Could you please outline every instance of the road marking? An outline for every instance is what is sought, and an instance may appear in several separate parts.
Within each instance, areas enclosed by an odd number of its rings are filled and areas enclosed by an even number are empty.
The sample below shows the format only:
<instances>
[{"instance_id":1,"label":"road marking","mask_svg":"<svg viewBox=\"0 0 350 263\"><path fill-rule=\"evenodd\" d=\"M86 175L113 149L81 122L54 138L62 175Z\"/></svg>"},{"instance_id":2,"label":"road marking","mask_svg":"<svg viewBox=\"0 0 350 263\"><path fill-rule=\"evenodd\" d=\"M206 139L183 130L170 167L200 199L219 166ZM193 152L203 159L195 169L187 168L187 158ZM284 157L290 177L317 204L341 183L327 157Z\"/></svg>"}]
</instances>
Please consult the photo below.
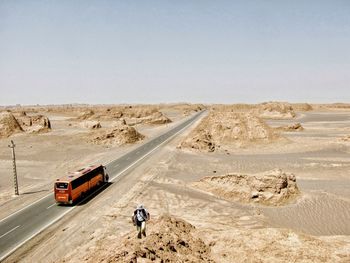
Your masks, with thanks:
<instances>
[{"instance_id":1,"label":"road marking","mask_svg":"<svg viewBox=\"0 0 350 263\"><path fill-rule=\"evenodd\" d=\"M130 158L131 157L127 157L126 160L129 160Z\"/></svg>"},{"instance_id":2,"label":"road marking","mask_svg":"<svg viewBox=\"0 0 350 263\"><path fill-rule=\"evenodd\" d=\"M15 227L7 232L0 236L0 239L10 233L17 229L17 228L21 226L19 225Z\"/></svg>"},{"instance_id":3,"label":"road marking","mask_svg":"<svg viewBox=\"0 0 350 263\"><path fill-rule=\"evenodd\" d=\"M37 200L31 204L20 209L16 211L11 214L0 220L0 223L5 220L24 210L25 209L26 209L34 205L44 199L51 195L53 195L53 191L52 193L50 193Z\"/></svg>"},{"instance_id":4,"label":"road marking","mask_svg":"<svg viewBox=\"0 0 350 263\"><path fill-rule=\"evenodd\" d=\"M55 205L57 204L55 203L46 208L47 209L48 209L54 206Z\"/></svg>"},{"instance_id":5,"label":"road marking","mask_svg":"<svg viewBox=\"0 0 350 263\"><path fill-rule=\"evenodd\" d=\"M95 191L72 207L68 209L50 222L49 222L37 231L33 233L33 234L10 250L0 257L0 262L6 258L10 255L20 247L34 237L43 231L50 226L58 221L68 213L78 207L78 205L87 199L97 191L100 189L96 189ZM126 171L137 163L145 158L174 137L179 133L181 132L190 125L194 123L191 121L181 129L167 139L149 152L134 162L111 179L110 181L112 181L118 177ZM33 204L22 209L12 214L12 215L16 214L22 210L29 207L33 205L34 203ZM51 193L35 202L36 203L53 193ZM0 220L0 222L11 216L11 215L4 219ZM17 228L10 230L13 231L20 226L15 227Z\"/></svg>"},{"instance_id":6,"label":"road marking","mask_svg":"<svg viewBox=\"0 0 350 263\"><path fill-rule=\"evenodd\" d=\"M58 221L59 220L68 213L76 207L71 207L73 208L68 209L57 218L45 225L36 232L35 232L30 236L19 244L17 245L13 248L0 257L0 262L6 258L10 255L20 247L34 237L40 233L51 225Z\"/></svg>"},{"instance_id":7,"label":"road marking","mask_svg":"<svg viewBox=\"0 0 350 263\"><path fill-rule=\"evenodd\" d=\"M139 154L139 151L137 151L136 154Z\"/></svg>"},{"instance_id":8,"label":"road marking","mask_svg":"<svg viewBox=\"0 0 350 263\"><path fill-rule=\"evenodd\" d=\"M121 164L117 164L113 166L115 167L115 168L119 166Z\"/></svg>"},{"instance_id":9,"label":"road marking","mask_svg":"<svg viewBox=\"0 0 350 263\"><path fill-rule=\"evenodd\" d=\"M148 143L150 143L151 146L155 141L154 141L157 137L152 139L147 142L147 141L143 144L140 146L138 147L142 147L144 146ZM177 127L178 126L173 125L168 128L164 133L165 134L171 130ZM177 125L179 126L187 121L192 117L195 117L193 116L188 116L188 118L184 120L179 124ZM103 166L108 166L113 162L116 160L113 160ZM199 116L200 115L199 113L195 116ZM193 121L189 122L192 123L193 123ZM159 137L161 136L163 135L159 135ZM121 155L120 159L122 157ZM204 112L203 110L202 113ZM172 127L174 126L175 126L176 127Z\"/></svg>"},{"instance_id":10,"label":"road marking","mask_svg":"<svg viewBox=\"0 0 350 263\"><path fill-rule=\"evenodd\" d=\"M192 124L193 124L193 121L190 122L174 134L172 135L168 138L153 149L149 152L138 159L130 165L120 172L117 175L110 179L110 181L113 181L126 171L137 163L145 158L149 155L151 154L160 147L164 144L166 143L173 138L178 134L180 133L186 128Z\"/></svg>"},{"instance_id":11,"label":"road marking","mask_svg":"<svg viewBox=\"0 0 350 263\"><path fill-rule=\"evenodd\" d=\"M0 219L0 223L9 218L17 214L25 209L26 209L34 205L44 199L51 195L53 195L53 192L50 193L37 200L31 204L22 208L21 209L16 211L2 219ZM165 133L166 133L172 129L174 127L170 127ZM104 165L107 166L111 163L115 161L114 160ZM193 123L193 121L191 122L183 128L183 129L187 127L189 124ZM182 123L186 122L190 117L188 119L183 121ZM151 144L152 145L154 144L154 140ZM177 131L176 135L178 133ZM135 164L137 162L136 160ZM127 170L129 168L128 166ZM180 132L182 129L179 131ZM180 123L179 125L181 125ZM118 175L119 177L119 174Z\"/></svg>"}]
</instances>

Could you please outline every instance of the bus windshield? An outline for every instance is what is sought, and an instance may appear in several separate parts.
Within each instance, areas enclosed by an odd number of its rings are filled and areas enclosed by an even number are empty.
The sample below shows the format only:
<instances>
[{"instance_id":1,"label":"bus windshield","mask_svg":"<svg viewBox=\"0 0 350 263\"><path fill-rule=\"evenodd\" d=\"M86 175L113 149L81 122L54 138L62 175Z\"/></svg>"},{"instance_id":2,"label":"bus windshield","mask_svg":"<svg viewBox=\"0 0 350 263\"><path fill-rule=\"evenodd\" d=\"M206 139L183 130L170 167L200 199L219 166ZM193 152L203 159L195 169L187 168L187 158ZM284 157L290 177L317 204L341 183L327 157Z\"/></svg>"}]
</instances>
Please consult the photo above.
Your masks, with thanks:
<instances>
[{"instance_id":1,"label":"bus windshield","mask_svg":"<svg viewBox=\"0 0 350 263\"><path fill-rule=\"evenodd\" d=\"M60 182L56 183L56 188L59 189L68 189L68 183L67 183Z\"/></svg>"}]
</instances>

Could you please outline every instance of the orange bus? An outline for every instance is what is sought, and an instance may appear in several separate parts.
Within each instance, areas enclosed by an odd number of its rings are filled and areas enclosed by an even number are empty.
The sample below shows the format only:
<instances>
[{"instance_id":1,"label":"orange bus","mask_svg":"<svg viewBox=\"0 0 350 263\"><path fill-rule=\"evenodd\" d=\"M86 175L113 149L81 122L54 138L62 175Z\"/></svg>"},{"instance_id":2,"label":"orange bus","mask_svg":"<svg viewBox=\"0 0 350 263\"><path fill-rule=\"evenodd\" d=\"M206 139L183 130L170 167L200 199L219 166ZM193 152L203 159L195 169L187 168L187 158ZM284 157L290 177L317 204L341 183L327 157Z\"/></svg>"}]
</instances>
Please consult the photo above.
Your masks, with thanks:
<instances>
[{"instance_id":1,"label":"orange bus","mask_svg":"<svg viewBox=\"0 0 350 263\"><path fill-rule=\"evenodd\" d=\"M93 165L86 168L81 169L73 173L70 173L66 176L56 180L54 187L54 191L55 199L58 204L72 204L79 198L83 196L87 193L93 188L104 183L108 182L109 177L105 170L105 167L102 165Z\"/></svg>"}]
</instances>

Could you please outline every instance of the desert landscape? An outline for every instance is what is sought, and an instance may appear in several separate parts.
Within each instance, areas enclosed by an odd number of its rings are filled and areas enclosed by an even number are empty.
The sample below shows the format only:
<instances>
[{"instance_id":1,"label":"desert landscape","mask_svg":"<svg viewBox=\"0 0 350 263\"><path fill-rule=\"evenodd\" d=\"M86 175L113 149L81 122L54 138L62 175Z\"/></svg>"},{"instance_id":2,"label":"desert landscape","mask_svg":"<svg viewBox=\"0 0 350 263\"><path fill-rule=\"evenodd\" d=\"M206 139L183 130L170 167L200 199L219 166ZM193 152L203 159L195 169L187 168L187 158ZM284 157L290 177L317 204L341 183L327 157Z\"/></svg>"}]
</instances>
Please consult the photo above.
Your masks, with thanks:
<instances>
[{"instance_id":1,"label":"desert landscape","mask_svg":"<svg viewBox=\"0 0 350 263\"><path fill-rule=\"evenodd\" d=\"M168 129L191 113L201 109L202 105L177 105L173 107L164 106L164 111L169 115L170 119L157 109L161 106L138 105L133 108L129 105L121 106L73 106L65 105L64 106L16 107L12 108L2 107L0 114L0 136L1 152L0 201L4 206L9 201L18 203L16 209L20 208L32 200L48 193L52 190L52 182L68 172L76 170L91 163L107 163L133 148ZM8 146L11 140L15 141L20 190L23 195L13 199L12 155ZM1 209L1 217L12 212L12 208Z\"/></svg>"},{"instance_id":2,"label":"desert landscape","mask_svg":"<svg viewBox=\"0 0 350 263\"><path fill-rule=\"evenodd\" d=\"M350 104L318 104L275 102L257 104L208 105L194 104L126 105L77 105L14 107L2 107L0 115L0 181L0 220L51 192L54 180L64 174L90 164L105 164L166 131L195 113L204 110L202 117L181 134L159 149L112 186L32 239L7 258L5 262L244 262L350 262L350 138ZM147 237L138 240L131 218L134 209L141 202L152 215L147 227ZM13 196L12 165L11 153L7 145L13 139L16 145L20 197Z\"/></svg>"},{"instance_id":3,"label":"desert landscape","mask_svg":"<svg viewBox=\"0 0 350 263\"><path fill-rule=\"evenodd\" d=\"M350 1L190 1L8 1L0 3L0 263L79 263L83 262L160 263L208 262L227 263L350 263L350 16Z\"/></svg>"}]
</instances>

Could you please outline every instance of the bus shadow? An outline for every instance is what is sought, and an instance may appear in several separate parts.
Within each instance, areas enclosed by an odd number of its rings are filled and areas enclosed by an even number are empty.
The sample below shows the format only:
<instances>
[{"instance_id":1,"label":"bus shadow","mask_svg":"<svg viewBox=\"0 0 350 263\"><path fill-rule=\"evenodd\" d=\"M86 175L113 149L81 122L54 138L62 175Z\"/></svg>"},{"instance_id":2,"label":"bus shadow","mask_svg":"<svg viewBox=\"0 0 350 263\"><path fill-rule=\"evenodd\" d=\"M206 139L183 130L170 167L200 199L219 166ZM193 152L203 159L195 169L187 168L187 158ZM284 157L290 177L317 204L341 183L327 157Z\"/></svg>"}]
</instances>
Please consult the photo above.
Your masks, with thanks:
<instances>
[{"instance_id":1,"label":"bus shadow","mask_svg":"<svg viewBox=\"0 0 350 263\"><path fill-rule=\"evenodd\" d=\"M110 182L109 182L104 184L98 188L95 189L85 197L81 198L76 204L76 206L81 206L86 204L91 200L104 191L114 183Z\"/></svg>"},{"instance_id":2,"label":"bus shadow","mask_svg":"<svg viewBox=\"0 0 350 263\"><path fill-rule=\"evenodd\" d=\"M25 195L28 195L38 193L44 192L48 192L51 190L46 189L44 190L40 190L34 191L24 192L21 194Z\"/></svg>"}]
</instances>

